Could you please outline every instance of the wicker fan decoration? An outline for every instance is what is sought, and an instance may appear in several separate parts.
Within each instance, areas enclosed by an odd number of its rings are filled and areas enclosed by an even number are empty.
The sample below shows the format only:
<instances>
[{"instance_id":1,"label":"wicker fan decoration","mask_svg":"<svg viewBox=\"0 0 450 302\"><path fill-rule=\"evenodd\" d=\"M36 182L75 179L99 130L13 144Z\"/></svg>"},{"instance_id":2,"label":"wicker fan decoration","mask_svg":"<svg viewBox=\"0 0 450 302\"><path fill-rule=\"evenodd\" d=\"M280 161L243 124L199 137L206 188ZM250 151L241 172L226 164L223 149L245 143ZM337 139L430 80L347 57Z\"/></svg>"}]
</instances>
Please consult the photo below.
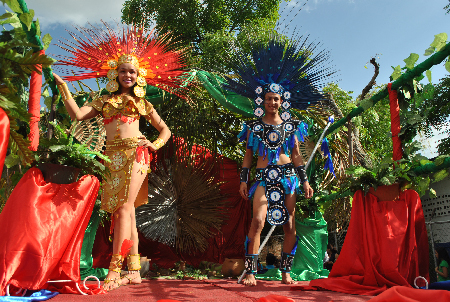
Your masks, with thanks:
<instances>
[{"instance_id":1,"label":"wicker fan decoration","mask_svg":"<svg viewBox=\"0 0 450 302\"><path fill-rule=\"evenodd\" d=\"M219 188L222 183L214 181L213 169L214 164L209 161L197 166L190 160L182 161L174 155L171 159L159 162L148 177L149 199L148 204L136 208L136 218L137 226L143 235L148 239L175 247L181 253L195 254L197 252L204 252L208 246L207 239L216 234L221 228L225 218L224 204L219 202L224 198Z\"/></svg>"},{"instance_id":2,"label":"wicker fan decoration","mask_svg":"<svg viewBox=\"0 0 450 302\"><path fill-rule=\"evenodd\" d=\"M102 115L99 114L93 118L73 123L70 129L70 133L74 133L74 137L82 144L86 145L89 150L97 152L101 152L105 142L106 138L106 131L104 127ZM89 95L91 100L97 97L98 92L91 92ZM87 100L83 106L85 106L88 102Z\"/></svg>"},{"instance_id":3,"label":"wicker fan decoration","mask_svg":"<svg viewBox=\"0 0 450 302\"><path fill-rule=\"evenodd\" d=\"M313 150L314 150L315 144L312 140L311 142L308 136L305 136L303 142L299 142L299 150L301 155L305 162L309 159L311 155ZM321 151L319 150L318 150L319 152Z\"/></svg>"}]
</instances>

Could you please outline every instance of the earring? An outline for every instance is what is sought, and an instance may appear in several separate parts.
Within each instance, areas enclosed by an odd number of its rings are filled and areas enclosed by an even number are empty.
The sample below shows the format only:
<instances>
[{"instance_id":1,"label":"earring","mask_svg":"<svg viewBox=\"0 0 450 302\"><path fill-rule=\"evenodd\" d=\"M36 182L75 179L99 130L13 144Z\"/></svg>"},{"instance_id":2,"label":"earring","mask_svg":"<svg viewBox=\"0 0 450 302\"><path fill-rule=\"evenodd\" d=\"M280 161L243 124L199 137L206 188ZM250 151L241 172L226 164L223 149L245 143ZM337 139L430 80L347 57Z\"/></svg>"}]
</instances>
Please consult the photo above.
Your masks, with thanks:
<instances>
[{"instance_id":1,"label":"earring","mask_svg":"<svg viewBox=\"0 0 450 302\"><path fill-rule=\"evenodd\" d=\"M118 77L118 73L116 69L110 69L107 73L107 77L110 81L107 83L106 87L107 91L112 92L118 91L119 85L116 79Z\"/></svg>"}]
</instances>

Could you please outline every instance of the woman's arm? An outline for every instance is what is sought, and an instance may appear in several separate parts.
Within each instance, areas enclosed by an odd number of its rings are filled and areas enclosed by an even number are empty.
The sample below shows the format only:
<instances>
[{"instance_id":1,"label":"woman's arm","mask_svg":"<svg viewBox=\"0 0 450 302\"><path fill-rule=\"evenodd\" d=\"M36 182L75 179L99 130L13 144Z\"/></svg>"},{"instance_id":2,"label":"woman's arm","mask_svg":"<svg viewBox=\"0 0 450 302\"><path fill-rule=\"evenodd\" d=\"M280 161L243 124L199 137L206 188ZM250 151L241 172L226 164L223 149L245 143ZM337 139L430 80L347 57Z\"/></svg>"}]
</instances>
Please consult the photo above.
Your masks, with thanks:
<instances>
[{"instance_id":1,"label":"woman's arm","mask_svg":"<svg viewBox=\"0 0 450 302\"><path fill-rule=\"evenodd\" d=\"M99 111L92 107L88 106L84 106L79 108L68 89L67 85L57 74L53 73L54 78L62 97L66 109L72 120L76 120L80 121L92 118L99 114Z\"/></svg>"},{"instance_id":2,"label":"woman's arm","mask_svg":"<svg viewBox=\"0 0 450 302\"><path fill-rule=\"evenodd\" d=\"M444 266L442 268L442 272L439 271L439 266L438 268L437 266L435 271L438 272L436 273L443 277L446 278L448 278L448 268Z\"/></svg>"}]
</instances>

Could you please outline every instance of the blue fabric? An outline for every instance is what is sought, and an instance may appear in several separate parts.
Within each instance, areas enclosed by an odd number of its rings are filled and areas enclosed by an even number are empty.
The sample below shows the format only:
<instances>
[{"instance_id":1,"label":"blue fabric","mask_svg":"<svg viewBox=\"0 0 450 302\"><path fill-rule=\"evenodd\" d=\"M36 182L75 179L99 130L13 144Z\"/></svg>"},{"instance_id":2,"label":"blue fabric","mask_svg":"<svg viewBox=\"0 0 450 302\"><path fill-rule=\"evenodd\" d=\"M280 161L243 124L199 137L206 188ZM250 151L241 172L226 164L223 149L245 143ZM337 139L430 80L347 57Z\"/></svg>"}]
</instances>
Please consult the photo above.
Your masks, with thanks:
<instances>
[{"instance_id":1,"label":"blue fabric","mask_svg":"<svg viewBox=\"0 0 450 302\"><path fill-rule=\"evenodd\" d=\"M24 297L8 296L0 296L0 301L44 301L54 297L60 293L56 292L52 292L47 290L41 290L39 291L27 291L26 295Z\"/></svg>"},{"instance_id":2,"label":"blue fabric","mask_svg":"<svg viewBox=\"0 0 450 302\"><path fill-rule=\"evenodd\" d=\"M288 177L285 177L280 181L283 186L287 195L292 194L295 192L298 194L302 193L299 184L298 186L299 181L297 176L292 176ZM264 181L256 181L251 187L249 191L249 199L251 199L252 198L257 187L260 186L266 187L266 182Z\"/></svg>"},{"instance_id":3,"label":"blue fabric","mask_svg":"<svg viewBox=\"0 0 450 302\"><path fill-rule=\"evenodd\" d=\"M428 289L432 289L447 290L449 291L450 289L450 280L446 280L448 281L444 281L438 282L430 283ZM422 289L425 289L423 286Z\"/></svg>"},{"instance_id":4,"label":"blue fabric","mask_svg":"<svg viewBox=\"0 0 450 302\"><path fill-rule=\"evenodd\" d=\"M332 158L331 154L329 150L329 146L327 138L324 138L322 142L321 149L323 151L324 155L326 158L324 169L327 170L328 170L336 177L334 170L333 161L332 163Z\"/></svg>"}]
</instances>

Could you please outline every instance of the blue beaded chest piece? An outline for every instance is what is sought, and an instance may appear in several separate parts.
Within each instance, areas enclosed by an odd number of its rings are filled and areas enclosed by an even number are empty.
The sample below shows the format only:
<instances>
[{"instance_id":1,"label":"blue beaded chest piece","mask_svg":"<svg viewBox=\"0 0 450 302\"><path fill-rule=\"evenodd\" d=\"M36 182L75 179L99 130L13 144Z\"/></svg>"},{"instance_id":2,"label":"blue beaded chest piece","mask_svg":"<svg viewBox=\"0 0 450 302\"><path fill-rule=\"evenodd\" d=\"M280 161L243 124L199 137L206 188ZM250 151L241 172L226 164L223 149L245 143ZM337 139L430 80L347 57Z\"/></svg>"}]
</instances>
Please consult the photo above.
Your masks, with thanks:
<instances>
[{"instance_id":1,"label":"blue beaded chest piece","mask_svg":"<svg viewBox=\"0 0 450 302\"><path fill-rule=\"evenodd\" d=\"M268 157L269 164L275 164L279 159L280 154L283 153L289 156L295 146L296 139L302 142L307 134L307 124L297 120L291 120L283 122L278 125L272 125L266 124L260 119L244 123L243 129L238 136L240 141L247 140L247 148L252 149L254 154L258 154L258 156ZM249 134L247 138L247 133Z\"/></svg>"}]
</instances>

